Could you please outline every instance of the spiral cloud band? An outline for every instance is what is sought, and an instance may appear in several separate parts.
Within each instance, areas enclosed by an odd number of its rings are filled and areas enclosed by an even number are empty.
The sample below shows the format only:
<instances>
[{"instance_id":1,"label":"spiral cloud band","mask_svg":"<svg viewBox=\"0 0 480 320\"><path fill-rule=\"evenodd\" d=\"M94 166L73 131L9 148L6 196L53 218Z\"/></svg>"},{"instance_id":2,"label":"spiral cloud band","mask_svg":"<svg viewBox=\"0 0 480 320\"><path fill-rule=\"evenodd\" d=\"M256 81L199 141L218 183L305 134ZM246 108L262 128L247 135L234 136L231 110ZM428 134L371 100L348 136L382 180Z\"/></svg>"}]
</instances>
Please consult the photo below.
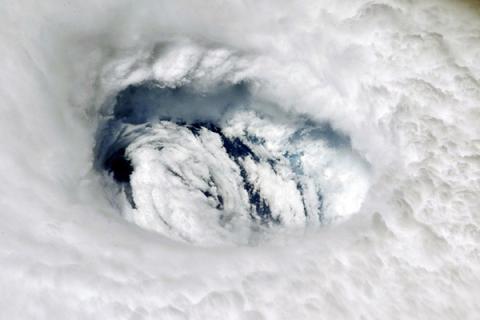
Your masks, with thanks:
<instances>
[{"instance_id":1,"label":"spiral cloud band","mask_svg":"<svg viewBox=\"0 0 480 320\"><path fill-rule=\"evenodd\" d=\"M359 1L150 1L62 1L4 0L0 5L0 97L0 216L0 278L2 318L19 319L476 319L480 310L480 215L480 104L480 6L474 1Z\"/></svg>"}]
</instances>

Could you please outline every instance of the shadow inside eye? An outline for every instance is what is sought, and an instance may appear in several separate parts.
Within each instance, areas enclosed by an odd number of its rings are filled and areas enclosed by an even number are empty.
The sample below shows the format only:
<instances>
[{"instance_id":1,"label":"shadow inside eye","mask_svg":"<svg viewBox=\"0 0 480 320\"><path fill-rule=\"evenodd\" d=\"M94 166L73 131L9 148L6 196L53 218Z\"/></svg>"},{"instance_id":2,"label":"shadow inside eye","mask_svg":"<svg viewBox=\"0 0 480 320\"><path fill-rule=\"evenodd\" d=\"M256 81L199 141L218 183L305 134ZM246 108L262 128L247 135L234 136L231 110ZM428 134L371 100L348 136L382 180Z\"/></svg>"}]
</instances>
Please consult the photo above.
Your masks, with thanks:
<instances>
[{"instance_id":1,"label":"shadow inside eye","mask_svg":"<svg viewBox=\"0 0 480 320\"><path fill-rule=\"evenodd\" d=\"M130 176L133 171L133 167L130 160L126 156L125 152L126 152L125 148L121 148L115 152L108 158L105 161L103 165L105 170L112 173L115 180L119 183L130 183Z\"/></svg>"},{"instance_id":2,"label":"shadow inside eye","mask_svg":"<svg viewBox=\"0 0 480 320\"><path fill-rule=\"evenodd\" d=\"M178 87L174 88L162 87L155 83L151 82L138 85L133 85L129 86L118 94L113 111L114 119L131 124L141 124L157 120L170 120L178 123L185 122L191 123L198 122L218 123L218 122L228 110L236 108L242 105L249 105L251 99L248 84L244 82L232 85L227 85L216 88L213 92L202 92L190 87Z\"/></svg>"}]
</instances>

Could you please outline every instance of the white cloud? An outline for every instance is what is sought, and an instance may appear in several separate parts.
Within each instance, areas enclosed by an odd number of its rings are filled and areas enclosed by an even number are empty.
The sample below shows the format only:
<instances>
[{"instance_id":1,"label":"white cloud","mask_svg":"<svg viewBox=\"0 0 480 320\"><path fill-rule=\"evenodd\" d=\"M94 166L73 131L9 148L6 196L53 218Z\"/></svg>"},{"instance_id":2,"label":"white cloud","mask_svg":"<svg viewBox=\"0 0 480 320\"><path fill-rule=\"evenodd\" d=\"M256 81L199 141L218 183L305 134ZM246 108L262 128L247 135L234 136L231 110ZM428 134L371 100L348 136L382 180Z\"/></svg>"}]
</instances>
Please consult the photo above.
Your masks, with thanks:
<instances>
[{"instance_id":1,"label":"white cloud","mask_svg":"<svg viewBox=\"0 0 480 320\"><path fill-rule=\"evenodd\" d=\"M264 3L184 1L5 1L0 4L0 97L0 199L2 223L0 227L0 307L4 317L18 319L111 319L211 319L426 318L473 319L478 313L478 183L478 111L480 72L478 68L480 23L476 12L452 1L395 2L331 1L269 2ZM275 103L286 112L300 113L312 119L328 121L335 130L348 134L356 151L372 166L371 186L358 213L344 223L307 230L303 236L293 235L286 242L283 235L261 246L202 248L175 242L126 222L109 200L104 181L92 168L94 139L101 112L105 112L115 93L127 85L155 77L174 84L192 81L204 88L222 81L251 80L256 98ZM195 183L202 166L195 171L185 164L181 169ZM357 171L347 157L333 168ZM172 51L156 51L157 44L172 43ZM348 185L354 195L363 184L362 180ZM272 181L265 168L256 168L262 179ZM208 160L222 171L229 162ZM198 59L200 65L193 75L186 72ZM212 136L203 142L215 154ZM147 167L141 169L138 178L149 178ZM156 191L151 197L179 196ZM280 131L264 133L281 137ZM197 148L199 142L191 141L191 148ZM212 236L200 228L197 233Z\"/></svg>"}]
</instances>

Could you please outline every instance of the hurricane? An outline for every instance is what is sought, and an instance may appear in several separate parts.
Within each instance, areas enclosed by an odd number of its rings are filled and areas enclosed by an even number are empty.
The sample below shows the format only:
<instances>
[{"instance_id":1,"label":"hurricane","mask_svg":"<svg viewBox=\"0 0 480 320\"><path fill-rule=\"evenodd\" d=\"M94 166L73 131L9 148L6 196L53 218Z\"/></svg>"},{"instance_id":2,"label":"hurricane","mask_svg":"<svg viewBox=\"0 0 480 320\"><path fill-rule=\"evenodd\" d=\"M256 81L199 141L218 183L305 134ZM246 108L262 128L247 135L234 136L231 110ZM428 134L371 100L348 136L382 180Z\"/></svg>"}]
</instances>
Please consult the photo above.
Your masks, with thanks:
<instances>
[{"instance_id":1,"label":"hurricane","mask_svg":"<svg viewBox=\"0 0 480 320\"><path fill-rule=\"evenodd\" d=\"M474 1L428 0L251 1L143 0L61 1L5 0L0 3L0 142L0 238L1 313L6 319L462 319L477 319L480 309L480 3Z\"/></svg>"}]
</instances>

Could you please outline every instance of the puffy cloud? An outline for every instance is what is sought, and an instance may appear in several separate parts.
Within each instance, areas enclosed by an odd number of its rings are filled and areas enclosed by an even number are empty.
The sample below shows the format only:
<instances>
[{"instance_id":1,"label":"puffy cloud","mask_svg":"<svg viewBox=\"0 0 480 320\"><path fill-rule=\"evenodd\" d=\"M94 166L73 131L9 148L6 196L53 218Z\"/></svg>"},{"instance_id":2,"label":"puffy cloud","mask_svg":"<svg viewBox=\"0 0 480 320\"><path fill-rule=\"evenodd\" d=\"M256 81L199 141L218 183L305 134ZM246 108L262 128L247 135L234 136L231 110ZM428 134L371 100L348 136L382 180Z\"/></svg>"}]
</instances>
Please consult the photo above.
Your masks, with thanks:
<instances>
[{"instance_id":1,"label":"puffy cloud","mask_svg":"<svg viewBox=\"0 0 480 320\"><path fill-rule=\"evenodd\" d=\"M2 217L0 255L3 316L13 318L79 318L263 319L374 318L474 318L478 312L478 184L478 127L480 24L477 11L450 1L397 2L331 1L270 2L132 1L6 1L0 4L1 109L0 126L0 200ZM343 153L339 148L324 149L326 138L312 141L306 136L294 145L301 150L305 177L322 176L305 182L306 190L313 190L312 181L319 181L331 192L331 212L357 212L346 221L303 230L288 229L257 246L221 246L205 248L182 243L136 226L121 217L123 193L114 194L115 186L95 169L97 130L110 118L117 93L131 85L156 80L167 88L189 85L208 93L220 85L247 82L255 103L247 112L214 109L197 113L187 108L180 115L221 120L226 136L247 138L243 131L265 139L265 146L251 145L262 159L292 147L283 142L297 129L296 116L318 123L329 123L333 131L349 137L353 153ZM133 130L126 145L132 162L139 162L132 176L132 198L153 215L159 211L147 208L154 205L180 205L161 211L179 220L184 214L198 223L192 235L220 239L203 228L215 223L190 213L215 212L220 188L229 192L223 205L247 209L249 203L231 181L240 181L232 159L226 155L218 133L203 130L196 136L182 125L154 123L148 134L136 135L134 122L126 130ZM244 165L261 196L270 200L278 213L296 225L301 197L314 207L315 193L293 194L292 174L297 158L283 157L275 174L269 166L244 157ZM218 170L216 188L204 183L208 167ZM193 190L184 186L173 172L164 172L170 166L188 178ZM361 162L369 163L371 176L363 180ZM156 229L151 219L136 223ZM157 171L167 178L164 183L153 178ZM165 145L162 152L154 149L155 140ZM329 164L333 171L323 172L330 159L340 159ZM209 197L194 190L209 190Z\"/></svg>"}]
</instances>

